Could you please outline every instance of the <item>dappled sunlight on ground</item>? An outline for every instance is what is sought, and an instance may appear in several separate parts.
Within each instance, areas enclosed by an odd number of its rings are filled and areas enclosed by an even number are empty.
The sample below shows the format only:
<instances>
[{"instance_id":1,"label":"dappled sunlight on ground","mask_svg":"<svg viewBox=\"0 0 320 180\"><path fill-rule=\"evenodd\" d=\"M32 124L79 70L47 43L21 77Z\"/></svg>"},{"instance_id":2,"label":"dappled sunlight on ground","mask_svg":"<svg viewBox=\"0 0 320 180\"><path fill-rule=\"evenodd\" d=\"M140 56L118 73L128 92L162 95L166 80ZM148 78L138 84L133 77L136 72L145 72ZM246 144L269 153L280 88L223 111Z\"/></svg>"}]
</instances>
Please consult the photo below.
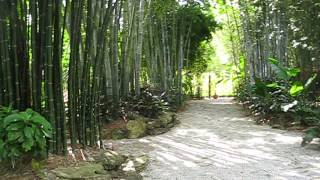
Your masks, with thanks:
<instances>
[{"instance_id":1,"label":"dappled sunlight on ground","mask_svg":"<svg viewBox=\"0 0 320 180\"><path fill-rule=\"evenodd\" d=\"M233 104L233 98L225 97L221 97L215 100L210 99L206 99L207 102L208 100L208 103L212 105L212 104L215 105L224 105L231 104L229 105Z\"/></svg>"},{"instance_id":2,"label":"dappled sunlight on ground","mask_svg":"<svg viewBox=\"0 0 320 180\"><path fill-rule=\"evenodd\" d=\"M198 101L192 101L186 111L178 115L182 123L172 131L166 134L154 137L149 137L139 140L125 140L121 143L133 143L130 150L140 152L149 153L151 157L151 162L144 174L145 179L188 179L192 180L203 179L269 179L305 179L320 178L320 151L319 145L313 143L313 148L300 148L301 134L298 133L272 129L267 126L258 126L250 119L243 114L241 108L233 104L232 99L221 99L217 101L208 100ZM119 149L125 150L125 147L119 146ZM317 146L319 150L314 150Z\"/></svg>"}]
</instances>

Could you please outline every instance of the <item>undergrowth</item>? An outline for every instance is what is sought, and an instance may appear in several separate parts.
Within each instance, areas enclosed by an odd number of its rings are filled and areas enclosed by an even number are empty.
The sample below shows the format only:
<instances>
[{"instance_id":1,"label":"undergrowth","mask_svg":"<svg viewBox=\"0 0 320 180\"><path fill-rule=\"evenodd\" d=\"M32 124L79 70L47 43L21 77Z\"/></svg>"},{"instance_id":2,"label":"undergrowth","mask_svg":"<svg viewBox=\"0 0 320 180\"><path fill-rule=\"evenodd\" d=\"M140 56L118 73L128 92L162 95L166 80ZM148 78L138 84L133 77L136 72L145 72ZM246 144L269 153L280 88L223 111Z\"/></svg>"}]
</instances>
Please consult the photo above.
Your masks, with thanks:
<instances>
[{"instance_id":1,"label":"undergrowth","mask_svg":"<svg viewBox=\"0 0 320 180\"><path fill-rule=\"evenodd\" d=\"M146 87L141 89L141 95L130 95L125 98L121 99L120 104L112 104L112 102L106 106L108 106L107 110L108 116L111 120L116 119L120 117L125 119L133 113L142 116L153 119L157 118L164 113L169 111L176 112L179 107L178 103L178 99L176 98L177 94L175 90L172 90L168 92L161 91L156 89L148 88L150 87Z\"/></svg>"},{"instance_id":2,"label":"undergrowth","mask_svg":"<svg viewBox=\"0 0 320 180\"><path fill-rule=\"evenodd\" d=\"M273 77L265 78L264 79L255 77L253 81L245 80L243 82L239 87L237 93L237 99L241 102L255 114L261 117L266 121L263 122L271 124L269 125L279 124L284 128L291 126L300 126L306 128L305 134L301 145L304 146L310 143L314 138L320 138L320 110L318 106L317 101L312 95L312 86L317 79L317 75L314 75L304 82L299 80L300 69L296 68L287 68L283 66L276 59L270 59L270 65L275 73Z\"/></svg>"},{"instance_id":3,"label":"undergrowth","mask_svg":"<svg viewBox=\"0 0 320 180\"><path fill-rule=\"evenodd\" d=\"M21 112L14 110L10 107L1 107L0 110L0 162L5 163L10 163L13 169L16 167L17 161L25 158L35 158L44 157L47 152L47 140L52 137L52 128L49 122L42 116L38 113L30 109Z\"/></svg>"}]
</instances>

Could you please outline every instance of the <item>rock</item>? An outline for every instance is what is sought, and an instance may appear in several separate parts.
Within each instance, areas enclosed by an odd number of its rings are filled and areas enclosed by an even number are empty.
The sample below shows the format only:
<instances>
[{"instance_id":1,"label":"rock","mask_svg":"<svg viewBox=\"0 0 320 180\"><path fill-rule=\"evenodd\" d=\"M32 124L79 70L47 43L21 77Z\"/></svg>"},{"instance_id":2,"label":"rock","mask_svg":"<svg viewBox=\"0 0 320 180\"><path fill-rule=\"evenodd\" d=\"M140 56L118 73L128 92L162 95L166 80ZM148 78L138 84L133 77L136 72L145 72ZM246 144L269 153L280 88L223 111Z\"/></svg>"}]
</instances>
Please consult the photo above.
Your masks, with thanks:
<instances>
[{"instance_id":1,"label":"rock","mask_svg":"<svg viewBox=\"0 0 320 180\"><path fill-rule=\"evenodd\" d=\"M175 118L173 122L174 126L180 124L181 123L180 120L176 119Z\"/></svg>"},{"instance_id":2,"label":"rock","mask_svg":"<svg viewBox=\"0 0 320 180\"><path fill-rule=\"evenodd\" d=\"M147 123L147 130L148 128L147 134L150 135L159 135L167 132L173 127L177 124L179 124L179 121L175 118L175 114L173 113L165 113L162 115L158 117L160 118L156 119L153 119Z\"/></svg>"},{"instance_id":3,"label":"rock","mask_svg":"<svg viewBox=\"0 0 320 180\"><path fill-rule=\"evenodd\" d=\"M125 172L142 172L146 167L149 161L149 157L145 155L141 155L143 156L136 157L132 157L128 158L124 164L123 164L121 169Z\"/></svg>"},{"instance_id":4,"label":"rock","mask_svg":"<svg viewBox=\"0 0 320 180\"><path fill-rule=\"evenodd\" d=\"M116 152L111 150L107 150L99 155L96 159L97 161L101 163L104 169L105 170L109 171L114 170L118 170L121 165L126 161L127 157Z\"/></svg>"},{"instance_id":5,"label":"rock","mask_svg":"<svg viewBox=\"0 0 320 180\"><path fill-rule=\"evenodd\" d=\"M171 123L170 123L166 126L169 128L173 128L175 125L175 123L173 122Z\"/></svg>"},{"instance_id":6,"label":"rock","mask_svg":"<svg viewBox=\"0 0 320 180\"><path fill-rule=\"evenodd\" d=\"M120 128L122 129L114 129L111 133L111 139L116 140L124 139L128 137L128 131L124 128Z\"/></svg>"},{"instance_id":7,"label":"rock","mask_svg":"<svg viewBox=\"0 0 320 180\"><path fill-rule=\"evenodd\" d=\"M37 177L39 177L39 179L46 180L56 180L57 178L57 176L53 173L48 173L44 174L44 173L39 175L37 172Z\"/></svg>"},{"instance_id":8,"label":"rock","mask_svg":"<svg viewBox=\"0 0 320 180\"><path fill-rule=\"evenodd\" d=\"M119 139L123 139L127 137L126 122L125 120L119 119L105 125L102 129L101 135L103 139L112 139L116 140Z\"/></svg>"},{"instance_id":9,"label":"rock","mask_svg":"<svg viewBox=\"0 0 320 180\"><path fill-rule=\"evenodd\" d=\"M34 159L32 159L31 164L32 170L36 172L40 171L42 169L42 165L41 162Z\"/></svg>"},{"instance_id":10,"label":"rock","mask_svg":"<svg viewBox=\"0 0 320 180\"><path fill-rule=\"evenodd\" d=\"M159 115L159 119L164 127L168 127L166 126L174 121L174 115L171 113L165 112L167 113L163 113L160 117Z\"/></svg>"},{"instance_id":11,"label":"rock","mask_svg":"<svg viewBox=\"0 0 320 180\"><path fill-rule=\"evenodd\" d=\"M139 173L133 172L126 172L121 178L121 179L130 180L143 180L143 178Z\"/></svg>"},{"instance_id":12,"label":"rock","mask_svg":"<svg viewBox=\"0 0 320 180\"><path fill-rule=\"evenodd\" d=\"M143 180L143 178L139 173L135 172L114 172L112 177L113 179L126 180Z\"/></svg>"},{"instance_id":13,"label":"rock","mask_svg":"<svg viewBox=\"0 0 320 180\"><path fill-rule=\"evenodd\" d=\"M315 133L308 133L308 129L307 132L305 136L303 138L303 142L302 140L301 146L303 147L309 144L313 141L313 139L317 138L318 136L317 137Z\"/></svg>"},{"instance_id":14,"label":"rock","mask_svg":"<svg viewBox=\"0 0 320 180\"><path fill-rule=\"evenodd\" d=\"M137 172L142 172L146 167L149 161L149 157L145 155L141 155L143 156L136 157L134 160L134 165Z\"/></svg>"},{"instance_id":15,"label":"rock","mask_svg":"<svg viewBox=\"0 0 320 180\"><path fill-rule=\"evenodd\" d=\"M88 180L103 179L107 180L111 179L111 176L107 174L104 170L104 167L100 164L84 164L73 167L61 168L59 168L52 170L56 177L63 179L81 179ZM103 175L101 174L96 173L99 172L105 172Z\"/></svg>"},{"instance_id":16,"label":"rock","mask_svg":"<svg viewBox=\"0 0 320 180\"><path fill-rule=\"evenodd\" d=\"M162 122L158 119L153 119L147 123L147 129L150 130L157 128L161 128L162 126Z\"/></svg>"},{"instance_id":17,"label":"rock","mask_svg":"<svg viewBox=\"0 0 320 180\"><path fill-rule=\"evenodd\" d=\"M143 117L142 119L140 116L140 118L135 120L131 120L127 123L126 127L128 131L128 138L135 139L133 138L138 138L142 137L146 135L147 126L145 121Z\"/></svg>"},{"instance_id":18,"label":"rock","mask_svg":"<svg viewBox=\"0 0 320 180\"><path fill-rule=\"evenodd\" d=\"M273 124L271 127L274 129L279 129L284 128L279 124Z\"/></svg>"},{"instance_id":19,"label":"rock","mask_svg":"<svg viewBox=\"0 0 320 180\"><path fill-rule=\"evenodd\" d=\"M170 129L167 127L163 127L165 128L156 128L148 130L148 135L158 135L163 134L169 131Z\"/></svg>"}]
</instances>

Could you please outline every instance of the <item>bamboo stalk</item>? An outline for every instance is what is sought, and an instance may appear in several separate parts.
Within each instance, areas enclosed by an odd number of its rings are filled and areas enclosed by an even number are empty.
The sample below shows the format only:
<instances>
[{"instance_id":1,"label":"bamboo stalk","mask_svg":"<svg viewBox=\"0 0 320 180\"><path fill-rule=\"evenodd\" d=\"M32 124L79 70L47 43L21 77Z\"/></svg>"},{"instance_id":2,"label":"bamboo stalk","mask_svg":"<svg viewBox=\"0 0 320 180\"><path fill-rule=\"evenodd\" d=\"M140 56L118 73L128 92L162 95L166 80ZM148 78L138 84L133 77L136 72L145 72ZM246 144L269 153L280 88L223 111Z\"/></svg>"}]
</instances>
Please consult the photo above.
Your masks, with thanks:
<instances>
[{"instance_id":1,"label":"bamboo stalk","mask_svg":"<svg viewBox=\"0 0 320 180\"><path fill-rule=\"evenodd\" d=\"M48 117L53 129L56 129L56 124L55 107L54 102L55 104L54 98L55 100L54 93L53 72L52 43L52 34L53 30L52 21L52 17L53 11L52 13L53 7L52 0L47 0L46 13L46 38L45 49L46 53L45 54L46 64L47 66L45 70L46 75L46 79L45 84L47 96L47 105L49 113ZM56 143L60 141L57 138L57 132L53 131L51 147L53 152L57 154L57 145Z\"/></svg>"},{"instance_id":2,"label":"bamboo stalk","mask_svg":"<svg viewBox=\"0 0 320 180\"><path fill-rule=\"evenodd\" d=\"M135 77L134 82L135 80L135 93L136 95L140 95L140 80L141 68L142 50L143 42L144 30L143 32L144 26L144 10L145 0L140 0L139 11L139 18L137 40L137 47L135 57L134 69L135 69L134 73Z\"/></svg>"},{"instance_id":3,"label":"bamboo stalk","mask_svg":"<svg viewBox=\"0 0 320 180\"><path fill-rule=\"evenodd\" d=\"M10 45L11 52L13 55L13 61L14 65L13 72L14 79L15 99L14 104L19 110L21 107L20 88L20 80L19 75L20 77L19 69L19 65L17 51L17 19L17 4L16 0L12 0L10 6L10 30L10 34L11 40Z\"/></svg>"},{"instance_id":4,"label":"bamboo stalk","mask_svg":"<svg viewBox=\"0 0 320 180\"><path fill-rule=\"evenodd\" d=\"M39 65L40 63L38 59L37 40L38 35L37 30L38 26L37 21L38 23L37 8L37 2L33 0L34 1L30 1L30 5L31 23L31 41L32 61L32 79L31 77L32 83L32 104L35 111L41 112L41 88L39 88L39 86L41 87L41 81L39 81L39 77L38 77L40 69Z\"/></svg>"}]
</instances>

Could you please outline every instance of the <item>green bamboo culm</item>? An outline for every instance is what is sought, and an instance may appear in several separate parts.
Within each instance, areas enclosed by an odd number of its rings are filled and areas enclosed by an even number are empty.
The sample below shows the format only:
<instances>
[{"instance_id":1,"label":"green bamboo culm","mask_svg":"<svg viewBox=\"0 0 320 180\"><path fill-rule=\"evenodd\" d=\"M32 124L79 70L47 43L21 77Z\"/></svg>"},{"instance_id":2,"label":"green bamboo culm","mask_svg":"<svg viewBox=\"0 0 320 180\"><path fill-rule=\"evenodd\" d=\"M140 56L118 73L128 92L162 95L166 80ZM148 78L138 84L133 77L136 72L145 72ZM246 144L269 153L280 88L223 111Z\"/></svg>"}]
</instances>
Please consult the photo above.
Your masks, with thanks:
<instances>
[{"instance_id":1,"label":"green bamboo culm","mask_svg":"<svg viewBox=\"0 0 320 180\"><path fill-rule=\"evenodd\" d=\"M20 80L19 75L20 77L19 67L17 47L17 20L18 22L17 15L17 0L12 0L10 6L10 30L10 35L11 39L10 46L11 53L13 56L13 60L14 68L12 69L13 71L14 80L15 98L15 104L14 104L19 110L21 107L20 88Z\"/></svg>"},{"instance_id":2,"label":"green bamboo culm","mask_svg":"<svg viewBox=\"0 0 320 180\"><path fill-rule=\"evenodd\" d=\"M14 92L14 87L13 83L14 81L12 71L12 63L9 56L9 48L8 43L9 45L8 34L8 16L7 18L8 12L6 11L10 8L9 4L5 0L1 0L0 2L1 4L2 9L3 8L0 13L0 31L1 35L0 39L1 47L2 71L3 69L3 80L5 83L3 89L5 93L4 98L4 105L14 105L14 99L15 101Z\"/></svg>"},{"instance_id":3,"label":"green bamboo culm","mask_svg":"<svg viewBox=\"0 0 320 180\"><path fill-rule=\"evenodd\" d=\"M133 96L140 97L142 88L146 83L163 91L169 91L177 87L182 95L183 89L180 85L184 68L184 61L187 56L186 39L190 38L187 31L180 31L181 20L177 13L181 7L173 1L168 5L173 9L159 8L161 1L133 0L106 0L14 0L10 1L0 0L0 106L11 106L21 110L31 108L43 115L49 120L53 128L52 139L48 140L48 153L65 154L69 146L76 148L79 144L84 148L88 146L102 145L101 133L104 123L120 116L121 103Z\"/></svg>"}]
</instances>

